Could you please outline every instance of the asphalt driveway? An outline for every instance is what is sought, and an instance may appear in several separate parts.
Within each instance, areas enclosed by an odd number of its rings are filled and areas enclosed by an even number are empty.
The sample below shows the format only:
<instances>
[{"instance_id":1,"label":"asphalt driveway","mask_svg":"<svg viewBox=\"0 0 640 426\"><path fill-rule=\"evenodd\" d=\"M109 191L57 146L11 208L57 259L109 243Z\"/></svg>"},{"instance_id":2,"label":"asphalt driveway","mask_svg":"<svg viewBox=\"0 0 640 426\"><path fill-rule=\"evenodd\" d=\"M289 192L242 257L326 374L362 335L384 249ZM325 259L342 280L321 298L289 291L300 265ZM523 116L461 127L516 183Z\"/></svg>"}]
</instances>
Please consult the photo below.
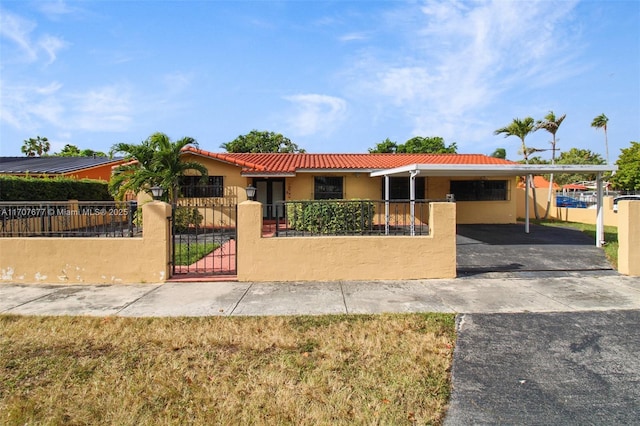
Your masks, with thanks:
<instances>
[{"instance_id":1,"label":"asphalt driveway","mask_svg":"<svg viewBox=\"0 0 640 426\"><path fill-rule=\"evenodd\" d=\"M457 320L458 332L452 375L453 391L444 425L494 424L551 425L621 425L640 424L640 326L640 310L623 311L517 314L472 314L460 315Z\"/></svg>"},{"instance_id":2,"label":"asphalt driveway","mask_svg":"<svg viewBox=\"0 0 640 426\"><path fill-rule=\"evenodd\" d=\"M616 274L607 260L602 249L595 247L595 240L578 230L567 228L530 225L530 234L524 233L524 223L503 225L457 225L457 267L458 277L472 276L480 274L499 274L504 277L535 276L556 276L563 273L607 273Z\"/></svg>"}]
</instances>

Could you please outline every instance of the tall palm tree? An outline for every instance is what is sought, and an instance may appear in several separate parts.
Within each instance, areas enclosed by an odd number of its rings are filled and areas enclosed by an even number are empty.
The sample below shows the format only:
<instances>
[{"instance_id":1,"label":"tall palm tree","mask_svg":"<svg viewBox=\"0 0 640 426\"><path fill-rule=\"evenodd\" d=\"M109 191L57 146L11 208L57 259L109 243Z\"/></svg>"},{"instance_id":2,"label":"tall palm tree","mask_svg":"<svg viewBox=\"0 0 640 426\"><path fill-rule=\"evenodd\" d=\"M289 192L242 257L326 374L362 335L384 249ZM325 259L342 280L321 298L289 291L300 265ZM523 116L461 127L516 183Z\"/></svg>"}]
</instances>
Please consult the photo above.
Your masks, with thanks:
<instances>
[{"instance_id":1,"label":"tall palm tree","mask_svg":"<svg viewBox=\"0 0 640 426\"><path fill-rule=\"evenodd\" d=\"M524 157L525 164L528 164L528 156L533 151L527 148L525 141L526 136L534 130L534 119L531 117L527 117L523 119L514 118L512 122L507 126L501 128L494 131L494 135L504 134L505 137L516 136L521 139L521 151Z\"/></svg>"},{"instance_id":2,"label":"tall palm tree","mask_svg":"<svg viewBox=\"0 0 640 426\"><path fill-rule=\"evenodd\" d=\"M29 157L41 156L47 153L50 149L50 144L47 138L43 137L37 136L37 138L30 138L24 141L21 151Z\"/></svg>"},{"instance_id":3,"label":"tall palm tree","mask_svg":"<svg viewBox=\"0 0 640 426\"><path fill-rule=\"evenodd\" d=\"M186 137L174 142L165 134L159 132L153 134L139 145L123 143L118 143L112 147L111 153L123 153L130 161L116 168L109 183L109 189L117 198L122 199L129 190L136 193L143 191L149 193L152 186L159 186L165 189L166 193L165 199L173 203L177 201L179 194L180 178L188 170L194 170L200 173L203 179L209 174L206 167L196 162L182 162L181 157L181 150L188 145L198 145L194 138Z\"/></svg>"},{"instance_id":4,"label":"tall palm tree","mask_svg":"<svg viewBox=\"0 0 640 426\"><path fill-rule=\"evenodd\" d=\"M591 126L597 129L601 128L604 130L605 140L605 145L606 161L609 165L609 152L608 148L607 129L607 124L609 120L607 116L603 113L592 120Z\"/></svg>"},{"instance_id":5,"label":"tall palm tree","mask_svg":"<svg viewBox=\"0 0 640 426\"><path fill-rule=\"evenodd\" d=\"M527 147L525 141L526 136L530 134L534 130L535 122L532 117L527 117L523 119L515 118L510 124L494 131L494 135L503 134L507 137L512 136L517 136L521 141L521 152L523 155L525 164L529 163L528 157L530 153L537 151ZM537 220L539 217L537 207L536 194L534 189L533 193L534 199L534 213ZM527 174L526 181L527 187L531 187L532 183Z\"/></svg>"},{"instance_id":6,"label":"tall palm tree","mask_svg":"<svg viewBox=\"0 0 640 426\"><path fill-rule=\"evenodd\" d=\"M544 120L538 120L534 129L535 131L543 129L552 134L551 146L552 156L551 164L555 165L556 143L556 132L563 121L566 117L566 113L559 117L556 117L553 111L550 111L544 118ZM548 197L546 211L543 219L547 218L549 213L553 188L554 173L550 174Z\"/></svg>"}]
</instances>

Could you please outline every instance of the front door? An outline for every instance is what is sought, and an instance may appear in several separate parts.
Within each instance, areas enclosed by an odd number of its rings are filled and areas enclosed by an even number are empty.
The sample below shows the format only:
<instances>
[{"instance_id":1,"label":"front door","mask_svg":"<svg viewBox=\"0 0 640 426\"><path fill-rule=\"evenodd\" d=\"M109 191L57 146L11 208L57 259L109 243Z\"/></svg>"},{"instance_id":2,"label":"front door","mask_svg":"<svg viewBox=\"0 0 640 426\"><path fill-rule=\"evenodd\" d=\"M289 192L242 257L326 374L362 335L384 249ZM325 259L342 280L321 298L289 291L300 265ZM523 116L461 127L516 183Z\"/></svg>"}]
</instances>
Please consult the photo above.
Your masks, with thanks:
<instances>
[{"instance_id":1,"label":"front door","mask_svg":"<svg viewBox=\"0 0 640 426\"><path fill-rule=\"evenodd\" d=\"M274 219L278 216L282 217L283 209L281 202L285 200L285 180L281 178L279 179L254 179L254 185L256 188L256 201L257 201L263 204L263 219Z\"/></svg>"}]
</instances>

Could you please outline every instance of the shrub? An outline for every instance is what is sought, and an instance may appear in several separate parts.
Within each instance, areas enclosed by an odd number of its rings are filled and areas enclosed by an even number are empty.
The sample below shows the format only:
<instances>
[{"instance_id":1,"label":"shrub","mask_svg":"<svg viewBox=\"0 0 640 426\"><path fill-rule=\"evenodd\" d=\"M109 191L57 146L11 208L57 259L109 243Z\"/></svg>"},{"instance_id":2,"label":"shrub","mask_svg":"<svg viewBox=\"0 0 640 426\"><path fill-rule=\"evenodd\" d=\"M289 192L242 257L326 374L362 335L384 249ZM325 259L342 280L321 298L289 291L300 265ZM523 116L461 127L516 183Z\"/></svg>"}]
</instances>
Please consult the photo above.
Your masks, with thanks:
<instances>
[{"instance_id":1,"label":"shrub","mask_svg":"<svg viewBox=\"0 0 640 426\"><path fill-rule=\"evenodd\" d=\"M90 201L113 201L112 196L108 193L107 183L103 181L86 179L79 180L65 177L45 178L2 176L0 179L0 201L65 201L69 200Z\"/></svg>"},{"instance_id":2,"label":"shrub","mask_svg":"<svg viewBox=\"0 0 640 426\"><path fill-rule=\"evenodd\" d=\"M375 210L373 202L364 200L363 201L328 200L324 201L304 201L287 203L287 214L289 225L292 229L319 234L336 234L361 233L371 228Z\"/></svg>"},{"instance_id":3,"label":"shrub","mask_svg":"<svg viewBox=\"0 0 640 426\"><path fill-rule=\"evenodd\" d=\"M173 218L173 222L174 230L179 233L188 231L190 229L197 229L201 224L203 219L203 215L199 212L198 208L192 207L180 206L176 206Z\"/></svg>"}]
</instances>

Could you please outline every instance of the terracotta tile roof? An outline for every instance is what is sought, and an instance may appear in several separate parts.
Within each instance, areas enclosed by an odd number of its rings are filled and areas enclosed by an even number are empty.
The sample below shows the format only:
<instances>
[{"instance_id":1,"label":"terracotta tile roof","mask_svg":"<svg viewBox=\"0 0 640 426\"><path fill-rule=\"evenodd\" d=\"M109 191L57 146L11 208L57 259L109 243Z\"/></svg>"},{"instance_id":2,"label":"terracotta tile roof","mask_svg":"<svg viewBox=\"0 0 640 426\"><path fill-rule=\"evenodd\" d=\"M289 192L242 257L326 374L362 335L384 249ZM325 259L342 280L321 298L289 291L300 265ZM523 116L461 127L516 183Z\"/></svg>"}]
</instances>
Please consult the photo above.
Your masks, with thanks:
<instances>
[{"instance_id":1,"label":"terracotta tile roof","mask_svg":"<svg viewBox=\"0 0 640 426\"><path fill-rule=\"evenodd\" d=\"M244 173L292 173L303 170L360 170L364 171L388 169L413 164L474 165L512 165L517 163L479 154L328 154L252 153L214 153L187 146L184 151L198 155L216 159L241 166Z\"/></svg>"}]
</instances>

